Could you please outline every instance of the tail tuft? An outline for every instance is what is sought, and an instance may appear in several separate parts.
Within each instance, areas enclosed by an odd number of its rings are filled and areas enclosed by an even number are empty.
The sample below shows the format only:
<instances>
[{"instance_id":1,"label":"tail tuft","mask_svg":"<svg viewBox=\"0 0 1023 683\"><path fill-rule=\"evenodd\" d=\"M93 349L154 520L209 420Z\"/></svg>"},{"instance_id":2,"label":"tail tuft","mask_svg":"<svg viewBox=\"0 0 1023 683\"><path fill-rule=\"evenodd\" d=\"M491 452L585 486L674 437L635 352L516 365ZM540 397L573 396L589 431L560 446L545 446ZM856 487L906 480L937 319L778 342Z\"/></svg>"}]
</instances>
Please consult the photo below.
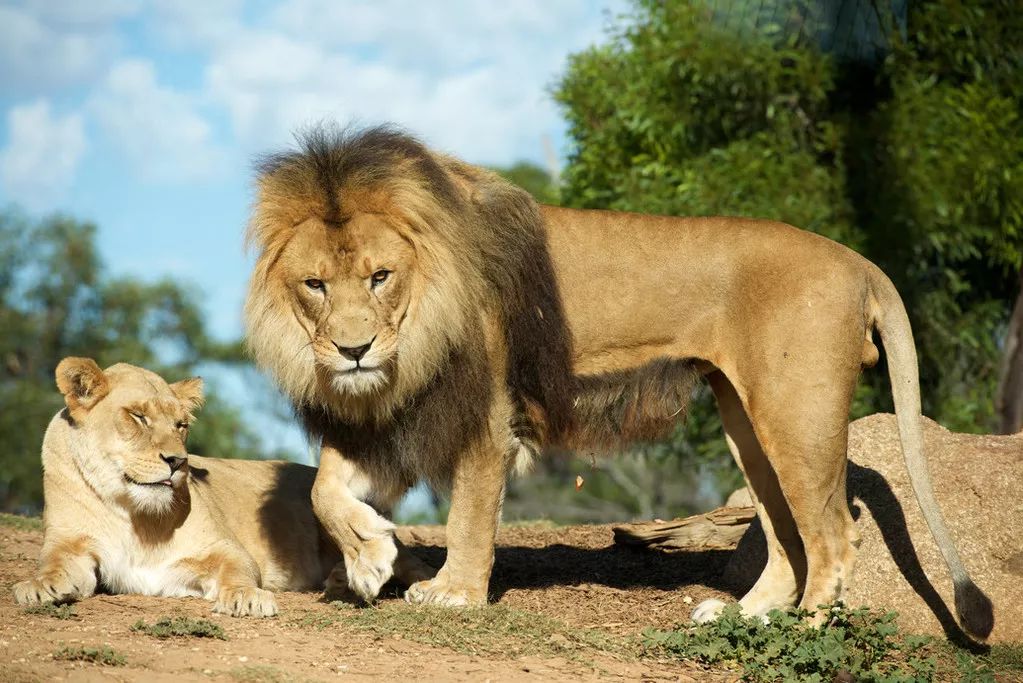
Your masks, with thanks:
<instances>
[{"instance_id":1,"label":"tail tuft","mask_svg":"<svg viewBox=\"0 0 1023 683\"><path fill-rule=\"evenodd\" d=\"M972 580L967 578L955 581L954 590L954 599L959 621L966 633L973 637L983 641L990 635L994 624L993 606L991 601Z\"/></svg>"}]
</instances>

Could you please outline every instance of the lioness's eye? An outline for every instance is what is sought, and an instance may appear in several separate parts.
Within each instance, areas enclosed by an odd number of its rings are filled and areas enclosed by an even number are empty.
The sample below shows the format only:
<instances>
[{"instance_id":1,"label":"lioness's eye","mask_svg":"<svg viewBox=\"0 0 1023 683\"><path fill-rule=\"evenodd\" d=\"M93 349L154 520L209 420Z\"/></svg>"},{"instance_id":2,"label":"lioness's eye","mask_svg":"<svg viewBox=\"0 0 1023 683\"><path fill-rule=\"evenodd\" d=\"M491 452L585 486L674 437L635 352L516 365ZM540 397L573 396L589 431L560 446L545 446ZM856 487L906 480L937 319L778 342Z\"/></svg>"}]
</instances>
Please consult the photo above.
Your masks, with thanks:
<instances>
[{"instance_id":1,"label":"lioness's eye","mask_svg":"<svg viewBox=\"0 0 1023 683\"><path fill-rule=\"evenodd\" d=\"M148 426L148 421L145 415L135 412L129 412L130 416L138 423L143 426Z\"/></svg>"},{"instance_id":2,"label":"lioness's eye","mask_svg":"<svg viewBox=\"0 0 1023 683\"><path fill-rule=\"evenodd\" d=\"M373 287L381 284L387 280L391 272L385 269L381 269L373 273L371 277L371 282Z\"/></svg>"},{"instance_id":3,"label":"lioness's eye","mask_svg":"<svg viewBox=\"0 0 1023 683\"><path fill-rule=\"evenodd\" d=\"M304 283L309 289L321 291L324 289L324 284L321 280L313 278L309 278L304 281Z\"/></svg>"}]
</instances>

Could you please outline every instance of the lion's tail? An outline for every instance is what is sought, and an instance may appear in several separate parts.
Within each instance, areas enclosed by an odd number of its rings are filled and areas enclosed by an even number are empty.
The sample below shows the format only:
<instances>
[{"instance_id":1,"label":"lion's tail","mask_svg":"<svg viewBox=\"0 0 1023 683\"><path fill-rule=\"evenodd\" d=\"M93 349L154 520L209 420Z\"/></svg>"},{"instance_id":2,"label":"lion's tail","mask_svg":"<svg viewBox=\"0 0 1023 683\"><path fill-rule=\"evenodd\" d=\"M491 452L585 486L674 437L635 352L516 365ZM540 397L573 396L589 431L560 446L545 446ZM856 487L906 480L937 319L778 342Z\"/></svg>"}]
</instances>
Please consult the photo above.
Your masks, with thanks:
<instances>
[{"instance_id":1,"label":"lion's tail","mask_svg":"<svg viewBox=\"0 0 1023 683\"><path fill-rule=\"evenodd\" d=\"M875 327L879 333L888 358L889 373L902 449L912 485L925 519L953 578L956 610L963 629L973 637L984 639L991 633L994 621L992 603L968 575L948 530L935 497L923 446L921 403L917 356L909 320L902 300L890 279L876 268L871 276L871 289L877 303L873 314Z\"/></svg>"}]
</instances>

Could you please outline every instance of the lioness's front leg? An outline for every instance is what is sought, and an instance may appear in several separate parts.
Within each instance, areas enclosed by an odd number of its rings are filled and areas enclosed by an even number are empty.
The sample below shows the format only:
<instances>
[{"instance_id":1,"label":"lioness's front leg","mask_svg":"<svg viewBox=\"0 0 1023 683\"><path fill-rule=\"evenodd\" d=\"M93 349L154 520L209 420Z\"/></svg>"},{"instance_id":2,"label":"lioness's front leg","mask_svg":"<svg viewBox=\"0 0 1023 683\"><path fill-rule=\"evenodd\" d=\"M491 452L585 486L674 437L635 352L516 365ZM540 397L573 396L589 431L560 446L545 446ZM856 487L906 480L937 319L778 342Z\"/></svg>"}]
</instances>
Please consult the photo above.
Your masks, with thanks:
<instances>
[{"instance_id":1,"label":"lioness's front leg","mask_svg":"<svg viewBox=\"0 0 1023 683\"><path fill-rule=\"evenodd\" d=\"M452 491L452 500L446 527L447 547L446 561L435 578L414 583L404 595L409 603L432 604L447 606L472 606L486 604L488 587L494 560L494 547L507 473L507 459L494 444L471 449L456 463Z\"/></svg>"},{"instance_id":2,"label":"lioness's front leg","mask_svg":"<svg viewBox=\"0 0 1023 683\"><path fill-rule=\"evenodd\" d=\"M17 583L13 589L15 599L18 604L64 603L76 601L94 595L97 583L96 572L98 563L92 553L93 540L85 537L58 540L46 543L41 558L39 570L35 578Z\"/></svg>"},{"instance_id":3,"label":"lioness's front leg","mask_svg":"<svg viewBox=\"0 0 1023 683\"><path fill-rule=\"evenodd\" d=\"M321 448L320 464L312 491L312 503L315 514L329 536L342 552L349 586L355 593L368 602L374 600L383 586L393 575L398 550L393 533L395 526L368 504L358 499L357 493L367 495L370 485L367 475L325 440Z\"/></svg>"},{"instance_id":4,"label":"lioness's front leg","mask_svg":"<svg viewBox=\"0 0 1023 683\"><path fill-rule=\"evenodd\" d=\"M200 556L183 559L177 563L177 567L185 571L194 573L206 599L214 601L213 612L239 617L244 616L272 617L279 613L273 592L260 588L261 576L258 565L246 550L233 541L225 540L213 544Z\"/></svg>"}]
</instances>

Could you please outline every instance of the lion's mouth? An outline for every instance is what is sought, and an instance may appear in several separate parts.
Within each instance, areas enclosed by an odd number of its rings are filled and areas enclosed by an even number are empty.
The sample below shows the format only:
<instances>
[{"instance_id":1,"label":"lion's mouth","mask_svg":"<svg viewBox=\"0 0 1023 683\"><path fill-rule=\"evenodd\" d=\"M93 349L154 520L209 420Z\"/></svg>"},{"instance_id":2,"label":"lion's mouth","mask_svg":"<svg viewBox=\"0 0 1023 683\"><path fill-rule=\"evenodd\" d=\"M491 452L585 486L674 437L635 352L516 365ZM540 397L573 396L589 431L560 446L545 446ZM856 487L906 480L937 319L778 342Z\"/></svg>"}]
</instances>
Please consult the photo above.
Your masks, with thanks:
<instances>
[{"instance_id":1,"label":"lion's mouth","mask_svg":"<svg viewBox=\"0 0 1023 683\"><path fill-rule=\"evenodd\" d=\"M124 475L125 479L130 483L140 486L152 487L157 486L173 487L173 483L170 478L152 482L142 482L134 479L127 475Z\"/></svg>"}]
</instances>

